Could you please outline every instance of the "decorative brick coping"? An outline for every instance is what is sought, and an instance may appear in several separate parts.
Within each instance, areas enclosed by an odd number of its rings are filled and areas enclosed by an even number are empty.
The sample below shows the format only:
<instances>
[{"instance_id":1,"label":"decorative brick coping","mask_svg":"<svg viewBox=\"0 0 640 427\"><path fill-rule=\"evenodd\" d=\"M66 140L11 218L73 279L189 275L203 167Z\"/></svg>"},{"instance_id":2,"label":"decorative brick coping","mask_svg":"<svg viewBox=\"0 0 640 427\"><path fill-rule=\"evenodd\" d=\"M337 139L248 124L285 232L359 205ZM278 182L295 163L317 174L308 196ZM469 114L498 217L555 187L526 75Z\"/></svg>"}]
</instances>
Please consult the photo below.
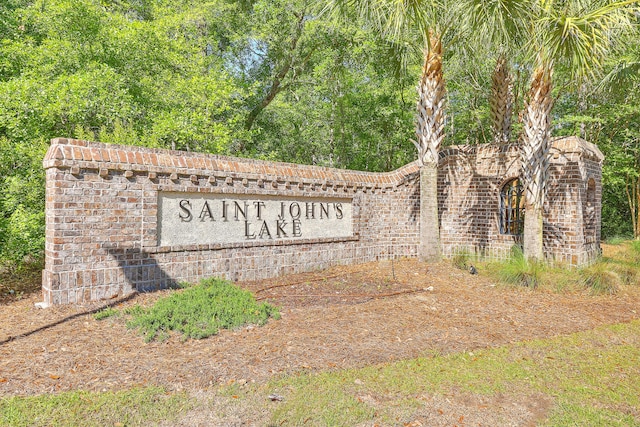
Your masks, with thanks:
<instances>
[{"instance_id":1,"label":"decorative brick coping","mask_svg":"<svg viewBox=\"0 0 640 427\"><path fill-rule=\"evenodd\" d=\"M232 184L236 178L257 180L259 186L264 186L268 181L275 188L281 185L287 187L292 186L317 185L320 181L323 189L327 187L340 187L356 189L361 188L381 189L397 187L420 171L416 161L387 174L335 169L331 168L246 159L207 154L106 144L72 139L58 138L51 141L51 146L43 162L44 168L70 168L72 174L79 174L81 169L90 169L99 170L99 174L106 177L110 171L123 171L126 176L135 172L148 172L150 179L155 179L160 174L165 174L168 169L173 171L169 178L176 181L180 177L188 177L196 184L202 176L209 179L210 184L215 184L217 179L227 180L227 184Z\"/></svg>"},{"instance_id":2,"label":"decorative brick coping","mask_svg":"<svg viewBox=\"0 0 640 427\"><path fill-rule=\"evenodd\" d=\"M167 168L172 168L173 172L171 179L189 176L194 183L199 177L206 176L212 184L215 178L232 180L240 175L257 180L259 185L271 180L273 186L323 182L323 186L338 186L360 188L392 188L402 184L419 171L419 163L413 162L389 173L376 173L256 160L160 149L114 145L63 138L56 138L51 141L51 146L43 162L44 168L69 168L77 174L81 168L100 170L105 177L109 170L139 172L148 172L151 179L155 179L158 173L166 173ZM585 157L601 162L605 157L596 145L576 137L554 138L551 142L553 154L566 153L582 153ZM496 152L490 145L479 145L446 147L440 153L440 162L449 156L467 153L475 153L482 154L483 149L489 156ZM517 150L517 144L511 144L501 147L501 151Z\"/></svg>"},{"instance_id":3,"label":"decorative brick coping","mask_svg":"<svg viewBox=\"0 0 640 427\"><path fill-rule=\"evenodd\" d=\"M574 136L552 138L550 144L550 150L552 157L557 158L564 154L576 153L581 155L585 158L600 163L604 160L604 156L598 147L594 144ZM439 162L444 161L447 157L473 154L481 157L485 156L493 158L496 153L496 149L502 153L506 153L519 150L519 144L512 143L498 146L491 144L468 145L452 146L443 148L439 153Z\"/></svg>"}]
</instances>

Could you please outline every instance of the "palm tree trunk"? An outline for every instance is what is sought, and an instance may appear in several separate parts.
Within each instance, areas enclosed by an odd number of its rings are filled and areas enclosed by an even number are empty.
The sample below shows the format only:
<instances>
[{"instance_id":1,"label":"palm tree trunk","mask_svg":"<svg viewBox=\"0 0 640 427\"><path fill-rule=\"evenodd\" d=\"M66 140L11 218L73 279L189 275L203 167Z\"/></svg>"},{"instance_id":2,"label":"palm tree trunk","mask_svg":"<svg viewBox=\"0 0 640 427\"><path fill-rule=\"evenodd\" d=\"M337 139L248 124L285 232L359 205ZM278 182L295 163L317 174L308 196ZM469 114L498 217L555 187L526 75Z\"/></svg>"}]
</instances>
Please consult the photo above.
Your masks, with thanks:
<instances>
[{"instance_id":1,"label":"palm tree trunk","mask_svg":"<svg viewBox=\"0 0 640 427\"><path fill-rule=\"evenodd\" d=\"M551 110L553 106L553 99L551 95L553 67L551 63L543 63L534 70L528 97L525 107L522 151L522 176L525 187L525 202L524 253L527 259L543 260L543 208L548 177L548 160L551 117Z\"/></svg>"},{"instance_id":2,"label":"palm tree trunk","mask_svg":"<svg viewBox=\"0 0 640 427\"><path fill-rule=\"evenodd\" d=\"M512 87L512 79L509 70L508 63L503 53L498 58L492 76L492 84L490 100L491 126L493 134L493 141L498 144L509 144L511 133L511 121L514 101Z\"/></svg>"},{"instance_id":3,"label":"palm tree trunk","mask_svg":"<svg viewBox=\"0 0 640 427\"><path fill-rule=\"evenodd\" d=\"M430 33L430 38L428 48L425 53L425 60L418 89L419 97L417 104L416 125L416 139L414 143L418 151L418 160L421 166L420 171L420 235L419 258L424 261L436 261L440 259L441 253L439 232L437 171L438 153L444 137L445 121L445 104L446 96L445 83L442 70L442 46L439 34Z\"/></svg>"},{"instance_id":4,"label":"palm tree trunk","mask_svg":"<svg viewBox=\"0 0 640 427\"><path fill-rule=\"evenodd\" d=\"M418 159L421 165L438 162L438 152L444 138L446 90L442 67L442 47L440 35L431 32L428 48L425 53L425 60L418 89L419 98L417 103L416 122L416 139L414 143L418 151Z\"/></svg>"}]
</instances>

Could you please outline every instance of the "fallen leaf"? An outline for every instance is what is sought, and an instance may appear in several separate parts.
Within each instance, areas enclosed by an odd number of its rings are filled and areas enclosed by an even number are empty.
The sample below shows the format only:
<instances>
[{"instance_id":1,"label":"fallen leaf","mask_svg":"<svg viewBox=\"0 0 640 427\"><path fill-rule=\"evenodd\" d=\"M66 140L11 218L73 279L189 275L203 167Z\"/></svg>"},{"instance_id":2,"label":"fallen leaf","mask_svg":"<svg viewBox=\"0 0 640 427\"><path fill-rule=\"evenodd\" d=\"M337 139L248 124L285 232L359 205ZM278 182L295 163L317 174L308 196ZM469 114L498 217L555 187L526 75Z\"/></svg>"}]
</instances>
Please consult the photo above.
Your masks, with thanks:
<instances>
[{"instance_id":1,"label":"fallen leaf","mask_svg":"<svg viewBox=\"0 0 640 427\"><path fill-rule=\"evenodd\" d=\"M50 372L49 377L52 379L56 380L60 378L60 375L52 374Z\"/></svg>"},{"instance_id":2,"label":"fallen leaf","mask_svg":"<svg viewBox=\"0 0 640 427\"><path fill-rule=\"evenodd\" d=\"M7 378L0 378L0 383L2 383L7 382Z\"/></svg>"}]
</instances>

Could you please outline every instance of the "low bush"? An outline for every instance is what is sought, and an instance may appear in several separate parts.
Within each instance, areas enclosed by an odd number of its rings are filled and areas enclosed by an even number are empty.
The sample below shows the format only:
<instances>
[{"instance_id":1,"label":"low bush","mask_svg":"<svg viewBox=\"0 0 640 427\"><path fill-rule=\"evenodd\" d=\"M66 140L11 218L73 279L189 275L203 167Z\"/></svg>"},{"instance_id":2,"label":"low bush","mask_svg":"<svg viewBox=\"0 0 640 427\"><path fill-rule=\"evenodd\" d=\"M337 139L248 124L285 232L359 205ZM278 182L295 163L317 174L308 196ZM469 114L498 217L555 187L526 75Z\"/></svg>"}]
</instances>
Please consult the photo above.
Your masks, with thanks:
<instances>
[{"instance_id":1,"label":"low bush","mask_svg":"<svg viewBox=\"0 0 640 427\"><path fill-rule=\"evenodd\" d=\"M110 317L117 316L120 312L112 307L107 307L95 313L94 313L93 317L97 320L103 320Z\"/></svg>"},{"instance_id":2,"label":"low bush","mask_svg":"<svg viewBox=\"0 0 640 427\"><path fill-rule=\"evenodd\" d=\"M280 317L278 309L267 303L257 303L251 293L221 279L207 279L194 286L175 293L168 297L158 300L152 308L135 310L131 313L133 317L126 325L131 328L139 328L147 341L167 338L169 331L177 331L182 333L185 339L190 338L200 339L217 334L220 328L228 329L250 324L264 325L270 317L277 319Z\"/></svg>"},{"instance_id":3,"label":"low bush","mask_svg":"<svg viewBox=\"0 0 640 427\"><path fill-rule=\"evenodd\" d=\"M599 294L606 293L611 294L615 293L623 281L617 270L611 263L604 261L600 261L592 265L579 270L583 281L583 284L595 294Z\"/></svg>"},{"instance_id":4,"label":"low bush","mask_svg":"<svg viewBox=\"0 0 640 427\"><path fill-rule=\"evenodd\" d=\"M570 267L564 264L550 264L526 259L519 247L514 247L508 260L485 264L485 270L502 283L534 288L542 286L556 292L579 292L586 289L595 294L614 294L622 285L635 285L640 284L640 241L626 241L616 245L613 250L605 251L605 255L591 265L580 268Z\"/></svg>"},{"instance_id":5,"label":"low bush","mask_svg":"<svg viewBox=\"0 0 640 427\"><path fill-rule=\"evenodd\" d=\"M503 262L497 270L497 275L501 281L511 284L534 288L543 283L543 276L547 267L543 262L531 260L527 260L519 246L512 249L511 257L507 260Z\"/></svg>"}]
</instances>

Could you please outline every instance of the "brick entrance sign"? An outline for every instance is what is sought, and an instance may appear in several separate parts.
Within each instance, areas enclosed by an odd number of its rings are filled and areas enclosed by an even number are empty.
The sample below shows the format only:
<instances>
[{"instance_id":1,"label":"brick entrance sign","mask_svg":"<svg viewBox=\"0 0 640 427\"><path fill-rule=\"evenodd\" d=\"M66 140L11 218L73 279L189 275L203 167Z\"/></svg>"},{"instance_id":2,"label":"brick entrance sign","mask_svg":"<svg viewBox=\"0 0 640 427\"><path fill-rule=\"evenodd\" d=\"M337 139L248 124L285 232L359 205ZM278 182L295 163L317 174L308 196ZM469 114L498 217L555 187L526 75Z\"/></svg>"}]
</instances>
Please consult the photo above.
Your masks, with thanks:
<instances>
[{"instance_id":1,"label":"brick entrance sign","mask_svg":"<svg viewBox=\"0 0 640 427\"><path fill-rule=\"evenodd\" d=\"M420 249L420 169L415 162L390 173L370 173L153 149L119 146L68 139L54 139L43 162L46 170L46 240L43 285L44 304L79 303L167 287L182 281L195 282L204 277L221 276L235 281L269 278L284 274L397 257L418 257ZM461 250L492 257L504 257L518 240L518 219L504 194L504 187L519 176L519 159L517 146L453 147L442 152L438 170L441 252L447 257ZM545 220L545 245L549 256L574 264L588 263L598 253L602 155L593 145L572 137L554 142L551 180Z\"/></svg>"},{"instance_id":2,"label":"brick entrance sign","mask_svg":"<svg viewBox=\"0 0 640 427\"><path fill-rule=\"evenodd\" d=\"M45 304L73 303L124 295L135 290L150 290L169 286L180 281L194 282L204 277L222 276L232 280L249 280L323 268L340 263L349 264L396 257L416 257L419 221L418 166L411 164L395 172L378 174L134 147L126 147L64 139L54 139L44 161L47 179L46 226L46 256L43 284Z\"/></svg>"}]
</instances>

